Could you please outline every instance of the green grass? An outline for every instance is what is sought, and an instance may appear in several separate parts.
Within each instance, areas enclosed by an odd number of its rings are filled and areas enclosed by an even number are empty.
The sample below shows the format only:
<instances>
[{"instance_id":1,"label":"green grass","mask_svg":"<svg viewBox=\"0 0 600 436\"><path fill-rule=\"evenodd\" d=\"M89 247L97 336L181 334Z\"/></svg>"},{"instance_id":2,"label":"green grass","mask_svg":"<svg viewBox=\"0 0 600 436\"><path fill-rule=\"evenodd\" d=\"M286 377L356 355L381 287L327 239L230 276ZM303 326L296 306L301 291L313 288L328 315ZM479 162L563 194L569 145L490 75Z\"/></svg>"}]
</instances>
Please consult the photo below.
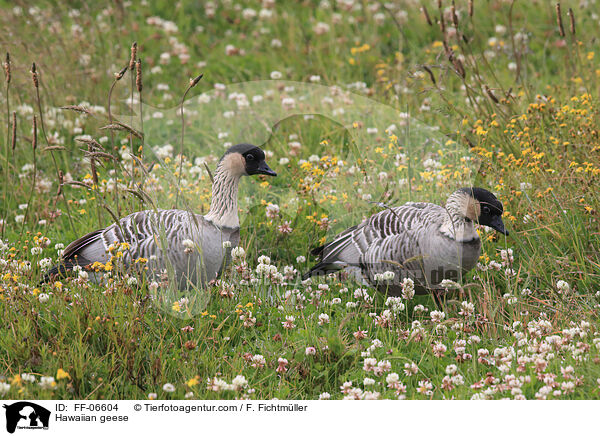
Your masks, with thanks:
<instances>
[{"instance_id":1,"label":"green grass","mask_svg":"<svg viewBox=\"0 0 600 436\"><path fill-rule=\"evenodd\" d=\"M71 7L47 1L32 9L18 9L2 1L0 46L11 55L11 80L2 93L0 212L3 219L0 276L0 390L5 398L92 399L183 398L188 393L202 399L317 399L319 395L392 398L598 398L600 347L597 293L600 289L598 165L600 54L593 51L598 20L591 6L580 8L577 1L561 4L566 37L560 37L553 3L476 2L473 17L468 16L467 2L457 1L459 39L453 35L450 2L444 2L446 35L454 62L448 59L439 25L429 26L415 1L406 1L395 11L384 10L380 2L356 2L353 11L334 1L328 9L313 1L286 2L262 13L259 1L218 3L213 16L198 2L155 1L143 6L102 8L75 1ZM240 193L241 244L249 270L255 274L259 256L268 256L282 274L288 265L297 271L285 286L264 278L244 285L239 260L210 292L208 305L188 294L190 303L172 307L181 296L166 290L151 291L142 276L135 284L115 271L106 287L74 279L40 285L46 264L58 261L60 246L132 212L153 207L186 207L205 213L210 203L210 179L203 162L212 170L227 141L262 144L279 178L243 180ZM429 316L436 308L429 295L403 301L404 309L390 314L385 297L368 288L368 300L354 293L361 286L338 278L303 285L298 278L314 262L308 252L327 238L379 210L374 201L397 205L409 200L443 201L454 188L470 183L493 190L503 202L509 238L483 232L482 268L462 278L462 292L447 295L441 328ZM143 69L142 105L127 106L128 97L140 98L131 71L115 84L110 103L114 117L144 132L144 141L121 131L100 130L108 123L108 94L116 73L129 62L131 42L137 41ZM178 105L191 77L205 76L187 95L182 184L178 185L181 123ZM107 153L96 157L97 185L80 134L99 140ZM39 76L39 105L29 69L35 61ZM250 102L246 110L227 96L243 92ZM94 115L57 108L83 103ZM265 211L269 202L280 207L279 216L268 220ZM32 148L32 115L38 119L37 149ZM449 364L458 366L451 387L444 378ZM431 18L439 21L437 2L425 2ZM12 111L17 111L16 146L12 151ZM569 31L568 6L575 12L576 36ZM128 160L130 149L143 160L146 170ZM321 85L339 85L341 94L311 83L317 74ZM368 370L369 357L383 363L381 371ZM153 24L152 16L172 21L177 27ZM433 157L443 166L433 170L422 163ZM288 236L277 229L285 220L294 229ZM463 302L473 303L474 314L460 313ZM501 250L513 250L514 259L503 263ZM296 108L287 110L280 102L292 97ZM220 295L227 283L232 285L232 298ZM330 27L323 35L315 31L319 21ZM293 329L282 326L288 316L294 317ZM281 81L270 81L273 70L281 73ZM59 189L59 170L66 183Z\"/></svg>"}]
</instances>

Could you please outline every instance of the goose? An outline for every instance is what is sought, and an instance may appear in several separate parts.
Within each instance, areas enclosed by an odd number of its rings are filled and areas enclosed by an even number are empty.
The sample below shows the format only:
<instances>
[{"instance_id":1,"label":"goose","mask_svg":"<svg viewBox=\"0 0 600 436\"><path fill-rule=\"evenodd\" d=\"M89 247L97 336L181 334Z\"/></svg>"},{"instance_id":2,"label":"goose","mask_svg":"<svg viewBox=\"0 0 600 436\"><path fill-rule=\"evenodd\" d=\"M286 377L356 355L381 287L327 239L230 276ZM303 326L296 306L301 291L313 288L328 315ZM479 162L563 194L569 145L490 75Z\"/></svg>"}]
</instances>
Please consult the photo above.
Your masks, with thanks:
<instances>
[{"instance_id":1,"label":"goose","mask_svg":"<svg viewBox=\"0 0 600 436\"><path fill-rule=\"evenodd\" d=\"M456 190L448 197L445 207L426 202L410 202L398 207L388 208L365 219L361 224L351 227L334 237L332 241L313 250L312 254L320 257L320 261L304 275L304 279L344 269L348 269L359 281L371 285L391 296L402 296L404 278L413 279L415 292L421 294L433 291L435 297L439 297L441 289L440 283L445 279L455 281L475 266L480 256L481 242L473 223L486 225L505 235L509 234L502 221L503 205L491 192L483 188L467 187ZM389 271L394 272L392 280L390 274L383 274Z\"/></svg>"},{"instance_id":2,"label":"goose","mask_svg":"<svg viewBox=\"0 0 600 436\"><path fill-rule=\"evenodd\" d=\"M177 287L182 290L191 284L202 286L219 276L229 257L230 250L238 245L240 225L238 213L238 187L241 177L260 174L271 176L277 175L267 164L263 150L251 144L242 143L230 147L218 162L214 176L210 209L204 216L185 210L146 210L130 214L109 226L89 233L69 244L63 252L61 262L47 273L44 280L59 274L63 275L74 268L93 269L100 263L105 266L112 263L113 254L120 255L124 269L129 270L146 263L147 273L156 278L161 277L164 281L167 268L174 273ZM96 284L101 281L100 275L92 273L90 277Z\"/></svg>"}]
</instances>

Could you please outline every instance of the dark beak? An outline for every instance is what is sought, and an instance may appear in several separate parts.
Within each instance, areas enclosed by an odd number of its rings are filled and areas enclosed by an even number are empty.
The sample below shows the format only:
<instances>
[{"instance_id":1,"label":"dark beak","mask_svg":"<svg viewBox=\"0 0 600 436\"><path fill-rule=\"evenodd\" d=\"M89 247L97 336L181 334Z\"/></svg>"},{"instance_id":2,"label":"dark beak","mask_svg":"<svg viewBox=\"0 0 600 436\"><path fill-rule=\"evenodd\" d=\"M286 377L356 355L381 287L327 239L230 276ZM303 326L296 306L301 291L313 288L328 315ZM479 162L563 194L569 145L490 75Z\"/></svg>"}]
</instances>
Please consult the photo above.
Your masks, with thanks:
<instances>
[{"instance_id":1,"label":"dark beak","mask_svg":"<svg viewBox=\"0 0 600 436\"><path fill-rule=\"evenodd\" d=\"M272 176L277 176L276 172L275 172L269 167L265 161L261 162L257 170L257 173Z\"/></svg>"},{"instance_id":2,"label":"dark beak","mask_svg":"<svg viewBox=\"0 0 600 436\"><path fill-rule=\"evenodd\" d=\"M492 219L489 225L490 227L503 234L507 236L509 235L509 233L505 228L504 224L501 218L502 217L495 215Z\"/></svg>"}]
</instances>

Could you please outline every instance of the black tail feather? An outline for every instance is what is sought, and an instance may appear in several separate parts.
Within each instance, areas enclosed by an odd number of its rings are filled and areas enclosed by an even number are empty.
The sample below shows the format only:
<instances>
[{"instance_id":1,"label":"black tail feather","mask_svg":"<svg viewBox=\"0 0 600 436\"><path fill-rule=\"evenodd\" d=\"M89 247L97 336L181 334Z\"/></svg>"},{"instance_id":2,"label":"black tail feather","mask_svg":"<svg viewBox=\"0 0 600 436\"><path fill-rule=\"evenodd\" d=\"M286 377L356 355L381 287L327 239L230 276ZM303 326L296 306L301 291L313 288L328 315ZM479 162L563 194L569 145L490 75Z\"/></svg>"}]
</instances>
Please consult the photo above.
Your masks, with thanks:
<instances>
[{"instance_id":1,"label":"black tail feather","mask_svg":"<svg viewBox=\"0 0 600 436\"><path fill-rule=\"evenodd\" d=\"M314 248L310 251L311 255L316 256L321 256L326 245L326 244L319 246Z\"/></svg>"},{"instance_id":2,"label":"black tail feather","mask_svg":"<svg viewBox=\"0 0 600 436\"><path fill-rule=\"evenodd\" d=\"M302 279L305 280L311 277L316 276L324 276L330 273L335 272L340 270L341 268L340 266L333 263L326 263L320 262L312 267L309 271L302 276Z\"/></svg>"},{"instance_id":3,"label":"black tail feather","mask_svg":"<svg viewBox=\"0 0 600 436\"><path fill-rule=\"evenodd\" d=\"M39 284L47 282L53 278L57 277L66 277L69 273L76 266L86 267L92 263L89 260L80 256L75 256L74 258L64 259L62 263L55 265L44 275Z\"/></svg>"}]
</instances>

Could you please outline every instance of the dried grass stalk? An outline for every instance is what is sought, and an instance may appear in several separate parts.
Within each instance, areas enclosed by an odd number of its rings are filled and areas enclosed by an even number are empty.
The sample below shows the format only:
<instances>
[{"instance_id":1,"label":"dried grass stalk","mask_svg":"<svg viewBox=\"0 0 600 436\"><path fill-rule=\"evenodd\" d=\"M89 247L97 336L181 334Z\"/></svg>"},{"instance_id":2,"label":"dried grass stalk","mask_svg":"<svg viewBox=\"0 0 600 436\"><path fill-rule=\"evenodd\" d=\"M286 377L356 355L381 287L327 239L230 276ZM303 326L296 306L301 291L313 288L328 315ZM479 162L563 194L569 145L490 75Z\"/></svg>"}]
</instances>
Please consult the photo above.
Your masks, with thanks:
<instances>
[{"instance_id":1,"label":"dried grass stalk","mask_svg":"<svg viewBox=\"0 0 600 436\"><path fill-rule=\"evenodd\" d=\"M17 128L17 120L16 113L17 112L13 111L12 116L12 123L11 148L14 153L15 148L16 148Z\"/></svg>"},{"instance_id":2,"label":"dried grass stalk","mask_svg":"<svg viewBox=\"0 0 600 436\"><path fill-rule=\"evenodd\" d=\"M499 103L499 102L498 98L494 95L490 88L486 85L485 84L484 88L488 96L497 104Z\"/></svg>"},{"instance_id":3,"label":"dried grass stalk","mask_svg":"<svg viewBox=\"0 0 600 436\"><path fill-rule=\"evenodd\" d=\"M94 116L95 114L84 106L74 105L66 105L68 106L64 106L60 107L60 109L67 110L76 111L74 112L84 113L88 115Z\"/></svg>"},{"instance_id":4,"label":"dried grass stalk","mask_svg":"<svg viewBox=\"0 0 600 436\"><path fill-rule=\"evenodd\" d=\"M436 85L436 80L434 75L432 71L428 66L424 65L423 64L423 69L427 72L433 84Z\"/></svg>"},{"instance_id":5,"label":"dried grass stalk","mask_svg":"<svg viewBox=\"0 0 600 436\"><path fill-rule=\"evenodd\" d=\"M458 18L456 12L455 1L453 0L452 3L451 7L451 11L453 23L455 28L458 28Z\"/></svg>"},{"instance_id":6,"label":"dried grass stalk","mask_svg":"<svg viewBox=\"0 0 600 436\"><path fill-rule=\"evenodd\" d=\"M37 117L35 114L33 117L33 131L32 146L33 150L36 150L37 148Z\"/></svg>"},{"instance_id":7,"label":"dried grass stalk","mask_svg":"<svg viewBox=\"0 0 600 436\"><path fill-rule=\"evenodd\" d=\"M143 138L143 134L142 133L123 123L116 121L114 123L101 127L100 130L126 131L135 136L141 139Z\"/></svg>"},{"instance_id":8,"label":"dried grass stalk","mask_svg":"<svg viewBox=\"0 0 600 436\"><path fill-rule=\"evenodd\" d=\"M557 3L556 6L557 26L558 24L560 36L564 38L566 35L563 24L562 18L561 7L560 3Z\"/></svg>"},{"instance_id":9,"label":"dried grass stalk","mask_svg":"<svg viewBox=\"0 0 600 436\"><path fill-rule=\"evenodd\" d=\"M474 9L474 4L473 0L469 0L468 5L468 13L469 17L473 17Z\"/></svg>"},{"instance_id":10,"label":"dried grass stalk","mask_svg":"<svg viewBox=\"0 0 600 436\"><path fill-rule=\"evenodd\" d=\"M48 146L43 149L44 152L57 151L61 151L66 150L66 147L58 145L53 145L55 146Z\"/></svg>"},{"instance_id":11,"label":"dried grass stalk","mask_svg":"<svg viewBox=\"0 0 600 436\"><path fill-rule=\"evenodd\" d=\"M11 70L10 55L7 51L6 55L6 59L4 65L5 75L5 79L6 83L10 83L11 79Z\"/></svg>"},{"instance_id":12,"label":"dried grass stalk","mask_svg":"<svg viewBox=\"0 0 600 436\"><path fill-rule=\"evenodd\" d=\"M424 4L423 6L422 4L421 10L429 26L432 26L433 24L430 17L427 9Z\"/></svg>"},{"instance_id":13,"label":"dried grass stalk","mask_svg":"<svg viewBox=\"0 0 600 436\"><path fill-rule=\"evenodd\" d=\"M39 87L39 79L37 71L35 61L32 65L31 70L32 78L35 88L38 89Z\"/></svg>"},{"instance_id":14,"label":"dried grass stalk","mask_svg":"<svg viewBox=\"0 0 600 436\"><path fill-rule=\"evenodd\" d=\"M76 138L76 141L86 144L89 146L91 145L94 149L100 150L104 151L105 150L101 144L99 142L92 138L89 139L85 138Z\"/></svg>"},{"instance_id":15,"label":"dried grass stalk","mask_svg":"<svg viewBox=\"0 0 600 436\"><path fill-rule=\"evenodd\" d=\"M129 63L129 70L133 71L136 65L137 53L137 42L133 42L132 46L131 47L131 55Z\"/></svg>"},{"instance_id":16,"label":"dried grass stalk","mask_svg":"<svg viewBox=\"0 0 600 436\"><path fill-rule=\"evenodd\" d=\"M572 8L569 8L568 13L569 18L570 22L570 31L573 36L576 36L576 26L574 14Z\"/></svg>"},{"instance_id":17,"label":"dried grass stalk","mask_svg":"<svg viewBox=\"0 0 600 436\"><path fill-rule=\"evenodd\" d=\"M141 93L143 88L142 79L142 70L141 59L138 59L136 63L136 84L137 90L140 94Z\"/></svg>"},{"instance_id":18,"label":"dried grass stalk","mask_svg":"<svg viewBox=\"0 0 600 436\"><path fill-rule=\"evenodd\" d=\"M128 66L124 66L119 72L115 73L115 77L116 81L117 81L121 80L124 75L128 69Z\"/></svg>"}]
</instances>

